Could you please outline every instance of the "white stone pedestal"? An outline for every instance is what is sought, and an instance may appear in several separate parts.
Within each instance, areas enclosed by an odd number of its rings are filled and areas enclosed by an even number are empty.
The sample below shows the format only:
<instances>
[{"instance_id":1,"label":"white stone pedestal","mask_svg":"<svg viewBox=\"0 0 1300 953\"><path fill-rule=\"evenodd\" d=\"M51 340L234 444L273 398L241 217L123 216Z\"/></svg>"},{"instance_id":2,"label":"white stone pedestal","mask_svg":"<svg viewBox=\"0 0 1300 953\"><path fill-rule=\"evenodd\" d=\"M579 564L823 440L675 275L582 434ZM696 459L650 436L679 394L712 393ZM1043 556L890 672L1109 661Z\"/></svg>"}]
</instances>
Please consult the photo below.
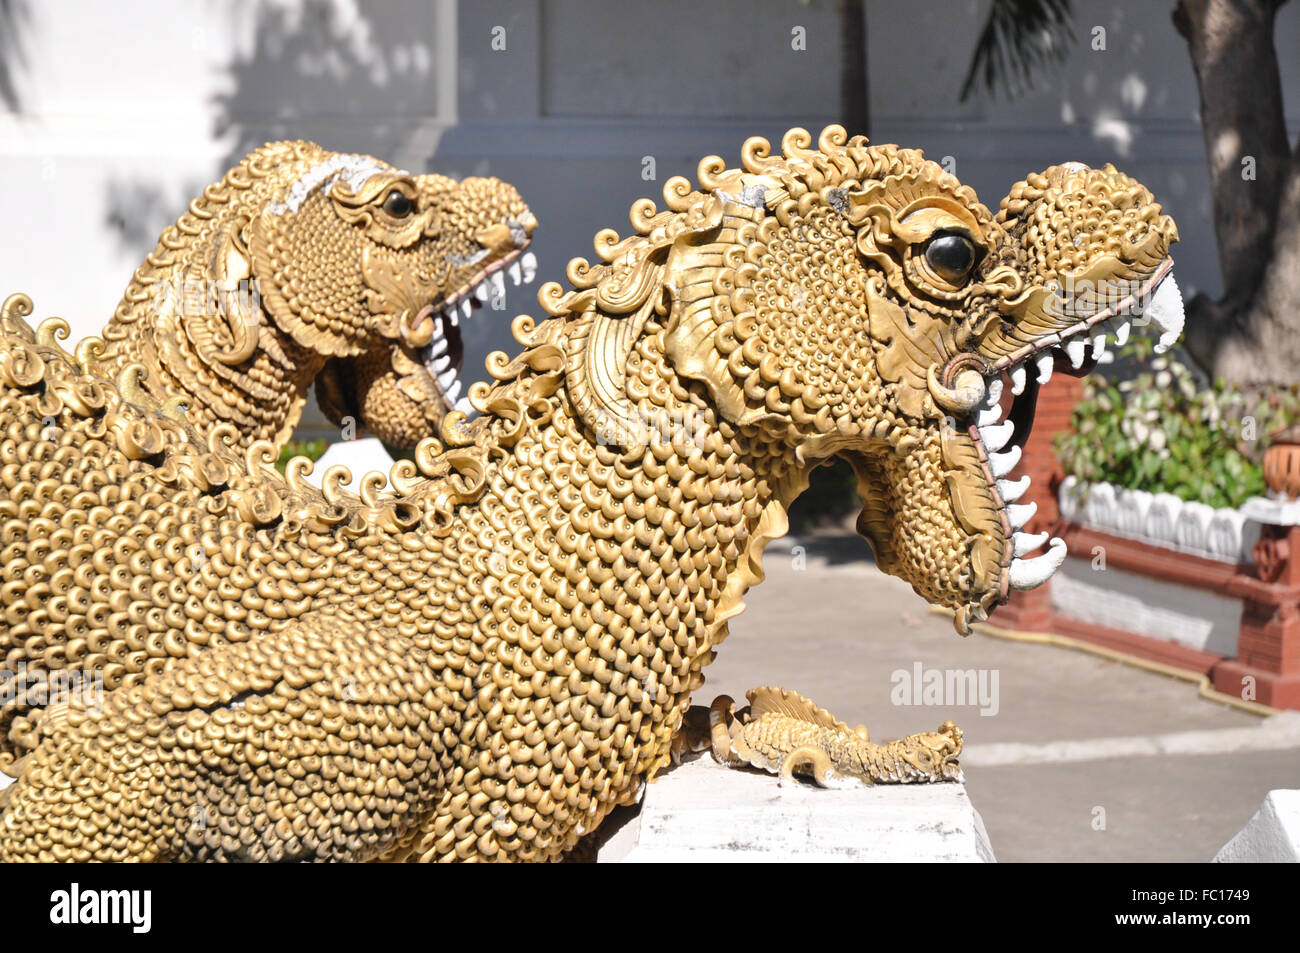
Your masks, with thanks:
<instances>
[{"instance_id":1,"label":"white stone pedestal","mask_svg":"<svg viewBox=\"0 0 1300 953\"><path fill-rule=\"evenodd\" d=\"M312 473L304 478L306 482L319 487L325 471L333 465L344 465L350 469L352 480L343 486L355 492L363 475L372 470L381 472L387 476L394 462L378 438L362 438L350 441L341 441L330 445L320 459L316 461Z\"/></svg>"},{"instance_id":2,"label":"white stone pedestal","mask_svg":"<svg viewBox=\"0 0 1300 953\"><path fill-rule=\"evenodd\" d=\"M1214 862L1240 862L1293 863L1300 862L1300 790L1277 789L1268 793L1260 809L1240 832L1222 848L1214 858Z\"/></svg>"},{"instance_id":3,"label":"white stone pedestal","mask_svg":"<svg viewBox=\"0 0 1300 953\"><path fill-rule=\"evenodd\" d=\"M803 780L782 787L775 776L753 770L724 768L705 755L668 771L647 788L639 811L611 816L606 823L621 824L597 851L597 862L992 862L996 860L980 817L960 783L882 785L846 790L820 789Z\"/></svg>"}]
</instances>

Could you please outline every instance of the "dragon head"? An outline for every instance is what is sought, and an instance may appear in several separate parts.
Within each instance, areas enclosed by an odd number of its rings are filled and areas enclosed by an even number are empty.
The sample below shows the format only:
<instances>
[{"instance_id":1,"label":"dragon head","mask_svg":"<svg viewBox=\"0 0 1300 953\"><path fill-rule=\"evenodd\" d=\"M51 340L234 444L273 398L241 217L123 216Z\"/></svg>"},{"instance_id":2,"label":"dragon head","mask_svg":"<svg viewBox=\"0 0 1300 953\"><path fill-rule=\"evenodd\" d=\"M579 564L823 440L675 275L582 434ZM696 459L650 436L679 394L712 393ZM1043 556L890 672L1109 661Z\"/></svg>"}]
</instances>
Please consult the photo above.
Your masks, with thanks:
<instances>
[{"instance_id":1,"label":"dragon head","mask_svg":"<svg viewBox=\"0 0 1300 953\"><path fill-rule=\"evenodd\" d=\"M859 526L882 557L882 567L906 576L931 599L955 609L959 632L1006 600L1011 589L1031 589L1047 580L1066 558L1064 541L1022 531L1035 512L1034 504L1017 505L1030 479L1009 480L1033 423L1037 391L1058 367L1071 374L1087 374L1104 352L1108 334L1123 344L1133 319L1144 315L1162 324L1161 347L1170 346L1182 329L1182 310L1167 253L1178 237L1175 225L1144 187L1108 165L1098 171L1076 163L1054 166L1017 184L992 217L968 189L918 153L906 156L907 167L847 196L859 251L878 271L868 279L866 309L878 371L886 384L888 412L922 428L907 463L942 479L939 495L915 485L906 466L896 481L860 480L864 507ZM861 472L878 474L881 464L867 456ZM1031 558L1047 542L1049 551ZM949 556L933 562L935 551Z\"/></svg>"},{"instance_id":2,"label":"dragon head","mask_svg":"<svg viewBox=\"0 0 1300 953\"><path fill-rule=\"evenodd\" d=\"M259 347L258 325L265 321L324 364L317 382L322 410L338 424L349 416L388 443L408 447L434 432L459 399L462 350L460 322L491 297L502 295L507 273L517 284L534 270L532 255L524 253L537 222L513 186L492 178L451 179L440 175L412 175L368 156L330 153L311 143L295 142L266 145L244 161L260 187L243 205L248 210L218 251L219 275L229 287L250 278L260 300L262 319L230 321L231 347L218 357L229 366L249 359Z\"/></svg>"},{"instance_id":3,"label":"dragon head","mask_svg":"<svg viewBox=\"0 0 1300 953\"><path fill-rule=\"evenodd\" d=\"M1029 430L1037 384L1058 364L1082 373L1102 350L1107 332L1126 338L1129 321L1157 297L1176 296L1167 255L1177 229L1143 187L1110 167L1056 166L1017 185L994 216L967 186L917 151L847 139L841 127L831 126L812 150L808 133L791 129L777 158L759 137L744 144L742 170L711 156L700 163L700 191L681 178L668 182L664 194L674 214L633 207L640 240L596 239L608 267L569 269L584 289L599 270L601 284L563 299L570 312L590 307L612 314L663 314L665 354L678 375L703 383L718 414L736 428L760 430L804 471L838 455L852 460L863 505L858 524L883 570L904 578L927 600L954 609L959 632L1006 600L1011 589L1038 586L1064 561L1064 543L1052 539L1048 552L1030 557L1047 539L1021 532L1034 508L1015 503L1029 482L1008 480ZM599 393L602 374L581 369L615 360L626 316L584 332L582 350L570 356L570 390L579 411L596 427L619 401ZM1177 300L1170 309L1149 308L1164 324L1166 345L1182 326Z\"/></svg>"}]
</instances>

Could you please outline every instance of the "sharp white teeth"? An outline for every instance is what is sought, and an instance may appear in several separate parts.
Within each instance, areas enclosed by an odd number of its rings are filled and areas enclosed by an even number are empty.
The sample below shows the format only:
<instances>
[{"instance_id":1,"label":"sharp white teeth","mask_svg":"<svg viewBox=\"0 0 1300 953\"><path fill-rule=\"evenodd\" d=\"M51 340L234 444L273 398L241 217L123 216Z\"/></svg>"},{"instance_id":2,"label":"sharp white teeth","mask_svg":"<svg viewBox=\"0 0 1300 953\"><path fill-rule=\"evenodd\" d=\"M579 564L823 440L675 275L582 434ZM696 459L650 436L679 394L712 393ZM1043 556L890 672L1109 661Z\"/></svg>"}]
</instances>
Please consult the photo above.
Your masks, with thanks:
<instances>
[{"instance_id":1,"label":"sharp white teeth","mask_svg":"<svg viewBox=\"0 0 1300 953\"><path fill-rule=\"evenodd\" d=\"M481 281L473 290L474 295L479 301L484 302L488 299L490 292L487 281Z\"/></svg>"},{"instance_id":2,"label":"sharp white teeth","mask_svg":"<svg viewBox=\"0 0 1300 953\"><path fill-rule=\"evenodd\" d=\"M985 395L980 408L976 414L976 424L981 428L995 424L1002 418L1002 411L1000 403L1003 386L1000 376L987 379Z\"/></svg>"},{"instance_id":3,"label":"sharp white teeth","mask_svg":"<svg viewBox=\"0 0 1300 953\"><path fill-rule=\"evenodd\" d=\"M997 424L979 427L980 436L986 450L991 453L1002 449L1010 439L1014 431L1014 425L1010 420Z\"/></svg>"},{"instance_id":4,"label":"sharp white teeth","mask_svg":"<svg viewBox=\"0 0 1300 953\"><path fill-rule=\"evenodd\" d=\"M1003 387L1003 383L999 375L989 379L986 383L986 391L983 406L987 408L999 406L1002 394Z\"/></svg>"},{"instance_id":5,"label":"sharp white teeth","mask_svg":"<svg viewBox=\"0 0 1300 953\"><path fill-rule=\"evenodd\" d=\"M440 386L445 392L457 379L457 375L454 369L448 369L443 371L437 375L437 379Z\"/></svg>"},{"instance_id":6,"label":"sharp white teeth","mask_svg":"<svg viewBox=\"0 0 1300 953\"><path fill-rule=\"evenodd\" d=\"M1085 357L1086 342L1080 337L1076 337L1069 340L1065 345L1065 350L1073 368L1077 369L1081 366Z\"/></svg>"},{"instance_id":7,"label":"sharp white teeth","mask_svg":"<svg viewBox=\"0 0 1300 953\"><path fill-rule=\"evenodd\" d=\"M535 256L531 251L525 253L520 260L523 274L523 281L526 283L531 282L535 276L537 264Z\"/></svg>"},{"instance_id":8,"label":"sharp white teeth","mask_svg":"<svg viewBox=\"0 0 1300 953\"><path fill-rule=\"evenodd\" d=\"M438 372L443 371L451 367L451 359L449 354L444 354L434 358L431 366Z\"/></svg>"},{"instance_id":9,"label":"sharp white teeth","mask_svg":"<svg viewBox=\"0 0 1300 953\"><path fill-rule=\"evenodd\" d=\"M459 312L454 312L450 314L449 319L451 327L457 327L459 322Z\"/></svg>"},{"instance_id":10,"label":"sharp white teeth","mask_svg":"<svg viewBox=\"0 0 1300 953\"><path fill-rule=\"evenodd\" d=\"M493 273L489 279L492 295L498 298L503 298L506 293L506 287L502 273L499 271Z\"/></svg>"},{"instance_id":11,"label":"sharp white teeth","mask_svg":"<svg viewBox=\"0 0 1300 953\"><path fill-rule=\"evenodd\" d=\"M476 411L469 399L468 394L455 402L453 409L459 411L468 415Z\"/></svg>"},{"instance_id":12,"label":"sharp white teeth","mask_svg":"<svg viewBox=\"0 0 1300 953\"><path fill-rule=\"evenodd\" d=\"M1155 347L1156 353L1163 353L1175 344L1183 330L1185 318L1184 307L1180 291L1172 275L1163 280L1142 314L1160 328L1162 332Z\"/></svg>"},{"instance_id":13,"label":"sharp white teeth","mask_svg":"<svg viewBox=\"0 0 1300 953\"><path fill-rule=\"evenodd\" d=\"M1014 557L1020 557L1032 552L1048 540L1048 532L1043 532L1036 534L1030 534L1016 531L1013 535L1013 553Z\"/></svg>"},{"instance_id":14,"label":"sharp white teeth","mask_svg":"<svg viewBox=\"0 0 1300 953\"><path fill-rule=\"evenodd\" d=\"M441 337L432 342L430 349L430 357L436 357L446 352L448 345L446 338Z\"/></svg>"},{"instance_id":15,"label":"sharp white teeth","mask_svg":"<svg viewBox=\"0 0 1300 953\"><path fill-rule=\"evenodd\" d=\"M517 259L508 266L508 273L514 285L520 285L522 278L520 264Z\"/></svg>"},{"instance_id":16,"label":"sharp white teeth","mask_svg":"<svg viewBox=\"0 0 1300 953\"><path fill-rule=\"evenodd\" d=\"M452 305L443 310L443 318L447 324L454 326L457 314L457 305Z\"/></svg>"},{"instance_id":17,"label":"sharp white teeth","mask_svg":"<svg viewBox=\"0 0 1300 953\"><path fill-rule=\"evenodd\" d=\"M459 395L461 388L461 383L457 378L450 386L446 388L444 395L447 402L454 405L456 400Z\"/></svg>"},{"instance_id":18,"label":"sharp white teeth","mask_svg":"<svg viewBox=\"0 0 1300 953\"><path fill-rule=\"evenodd\" d=\"M1010 370L1010 375L1012 383L1012 394L1017 396L1023 393L1027 380L1027 373L1026 369L1023 365L1019 365Z\"/></svg>"},{"instance_id":19,"label":"sharp white teeth","mask_svg":"<svg viewBox=\"0 0 1300 953\"><path fill-rule=\"evenodd\" d=\"M1117 346L1123 346L1127 341L1130 335L1132 325L1130 320L1126 319L1119 322L1115 328L1115 338Z\"/></svg>"},{"instance_id":20,"label":"sharp white teeth","mask_svg":"<svg viewBox=\"0 0 1300 953\"><path fill-rule=\"evenodd\" d=\"M1038 371L1038 381L1040 385L1048 383L1053 373L1054 357L1052 352L1049 350L1042 353L1036 358L1036 362Z\"/></svg>"},{"instance_id":21,"label":"sharp white teeth","mask_svg":"<svg viewBox=\"0 0 1300 953\"><path fill-rule=\"evenodd\" d=\"M461 312L464 317L467 318L471 315L472 310L472 306L469 298L467 297L461 301Z\"/></svg>"},{"instance_id":22,"label":"sharp white teeth","mask_svg":"<svg viewBox=\"0 0 1300 953\"><path fill-rule=\"evenodd\" d=\"M1029 487L1031 482L1029 475L1024 475L1018 481L998 480L996 485L999 495L1005 503L1013 503L1020 498Z\"/></svg>"},{"instance_id":23,"label":"sharp white teeth","mask_svg":"<svg viewBox=\"0 0 1300 953\"><path fill-rule=\"evenodd\" d=\"M996 479L1005 476L1013 470L1019 461L1022 449L1018 446L1013 446L1010 450L1000 453L988 453L988 460L991 472Z\"/></svg>"},{"instance_id":24,"label":"sharp white teeth","mask_svg":"<svg viewBox=\"0 0 1300 953\"><path fill-rule=\"evenodd\" d=\"M1025 504L1010 504L1006 506L1007 516L1013 531L1021 529L1035 515L1037 508L1036 501Z\"/></svg>"},{"instance_id":25,"label":"sharp white teeth","mask_svg":"<svg viewBox=\"0 0 1300 953\"><path fill-rule=\"evenodd\" d=\"M1104 330L1097 333L1092 339L1092 359L1099 360L1106 350L1106 335Z\"/></svg>"},{"instance_id":26,"label":"sharp white teeth","mask_svg":"<svg viewBox=\"0 0 1300 953\"><path fill-rule=\"evenodd\" d=\"M1009 569L1009 578L1011 587L1020 590L1032 589L1047 581L1051 576L1063 563L1067 553L1066 543L1059 538L1053 538L1050 543L1050 548L1047 553L1032 560L1013 559Z\"/></svg>"}]
</instances>

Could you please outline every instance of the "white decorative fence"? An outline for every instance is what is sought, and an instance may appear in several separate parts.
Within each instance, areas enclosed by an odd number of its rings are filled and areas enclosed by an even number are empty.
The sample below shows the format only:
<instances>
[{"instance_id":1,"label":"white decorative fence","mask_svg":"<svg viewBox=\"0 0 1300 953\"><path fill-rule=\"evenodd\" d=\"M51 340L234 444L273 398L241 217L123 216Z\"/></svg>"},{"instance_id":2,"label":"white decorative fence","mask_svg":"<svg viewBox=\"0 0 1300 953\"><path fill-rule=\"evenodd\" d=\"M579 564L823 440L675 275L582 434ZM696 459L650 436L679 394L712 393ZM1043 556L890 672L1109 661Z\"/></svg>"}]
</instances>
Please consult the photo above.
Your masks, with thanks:
<instances>
[{"instance_id":1,"label":"white decorative fence","mask_svg":"<svg viewBox=\"0 0 1300 953\"><path fill-rule=\"evenodd\" d=\"M1259 524L1252 521L1242 509L1216 508L1197 502L1186 502L1169 493L1153 493L1101 483L1085 483L1070 475L1062 483L1057 497L1062 517L1088 528L1207 559L1233 564L1252 562L1251 550L1259 535Z\"/></svg>"}]
</instances>

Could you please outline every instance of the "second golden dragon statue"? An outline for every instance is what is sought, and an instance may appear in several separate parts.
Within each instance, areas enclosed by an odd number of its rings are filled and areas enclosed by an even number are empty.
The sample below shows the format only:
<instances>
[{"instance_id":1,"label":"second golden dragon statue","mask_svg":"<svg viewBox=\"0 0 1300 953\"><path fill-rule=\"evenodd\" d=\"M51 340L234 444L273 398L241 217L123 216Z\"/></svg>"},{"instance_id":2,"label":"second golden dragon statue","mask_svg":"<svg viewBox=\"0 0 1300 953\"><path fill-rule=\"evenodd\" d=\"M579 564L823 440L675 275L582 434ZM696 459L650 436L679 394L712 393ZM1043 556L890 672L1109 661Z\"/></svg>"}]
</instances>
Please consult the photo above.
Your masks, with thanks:
<instances>
[{"instance_id":1,"label":"second golden dragon statue","mask_svg":"<svg viewBox=\"0 0 1300 953\"><path fill-rule=\"evenodd\" d=\"M328 475L320 492L303 481L311 463L297 457L280 477L267 442L236 453L228 426L203 439L182 421L134 404L9 314L0 366L0 529L5 665L33 677L72 673L102 681L103 697L48 702L31 693L8 698L0 715L3 766L18 779L4 794L0 857L11 860L559 859L667 765L705 668L761 572L762 547L787 529L786 510L819 464L842 455L856 466L863 507L859 524L883 570L905 578L928 601L951 608L962 632L1020 588L1041 584L1063 560L1063 546L1023 534L1022 484L1009 482L1037 376L1057 362L1083 370L1111 332L1166 292L1174 225L1141 185L1109 167L1055 166L1016 184L995 215L951 175L913 150L870 145L832 125L817 140L795 128L775 156L762 138L745 142L740 169L705 158L697 186L672 178L662 212L646 199L632 206L633 235L598 234L599 263L570 262L570 292L550 283L538 294L549 320L515 319L520 354L488 359L493 382L471 388L475 420L454 412L389 478L370 473L353 496ZM714 741L720 757L836 779L937 780L955 775L961 735L952 726L879 747L796 694L765 689L747 714L716 711Z\"/></svg>"},{"instance_id":2,"label":"second golden dragon statue","mask_svg":"<svg viewBox=\"0 0 1300 953\"><path fill-rule=\"evenodd\" d=\"M460 375L464 354L461 323L492 297L503 306L507 275L518 285L531 280L536 262L527 248L537 221L514 188L494 178L472 177L458 181L438 174L412 175L370 156L334 153L302 140L269 143L248 155L194 200L135 272L101 339L82 341L75 354L85 370L118 380L130 399L143 405L158 404L181 414L204 436L222 421L235 426L241 448L261 439L282 446L299 421L313 381L323 410L338 425L347 420L396 447L410 447L435 433L444 415L458 404L468 410Z\"/></svg>"}]
</instances>

